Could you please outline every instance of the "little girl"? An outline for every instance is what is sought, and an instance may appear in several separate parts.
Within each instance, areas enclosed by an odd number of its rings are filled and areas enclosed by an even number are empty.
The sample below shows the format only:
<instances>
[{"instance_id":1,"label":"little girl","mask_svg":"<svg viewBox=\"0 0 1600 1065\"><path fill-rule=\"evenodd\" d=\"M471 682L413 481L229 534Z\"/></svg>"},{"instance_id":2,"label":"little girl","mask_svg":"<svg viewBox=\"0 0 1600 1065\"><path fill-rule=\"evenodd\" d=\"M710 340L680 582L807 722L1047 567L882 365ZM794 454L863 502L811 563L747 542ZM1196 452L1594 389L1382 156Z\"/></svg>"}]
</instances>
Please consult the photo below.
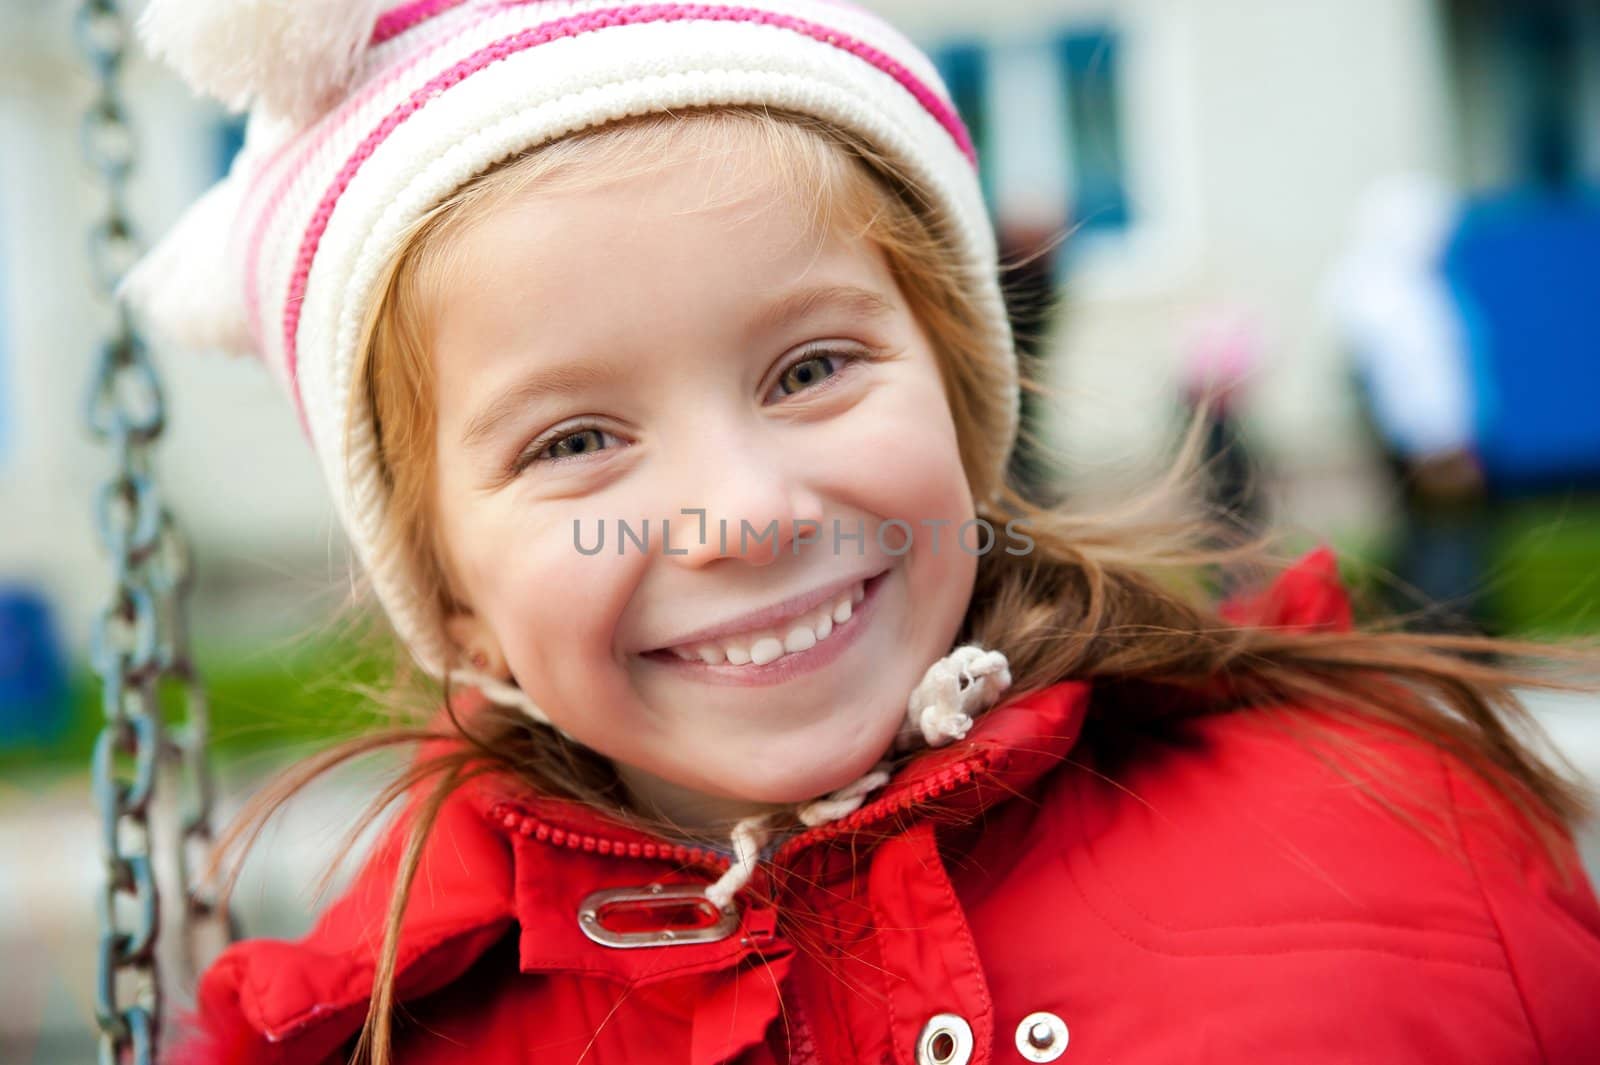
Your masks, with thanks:
<instances>
[{"instance_id":1,"label":"little girl","mask_svg":"<svg viewBox=\"0 0 1600 1065\"><path fill-rule=\"evenodd\" d=\"M1016 432L1019 384L969 138L929 61L877 17L839 0L671 4L605 0L413 0L404 4L155 0L145 38L198 86L251 113L245 148L230 173L134 274L127 294L158 326L194 346L254 351L282 381L326 473L351 540L401 641L441 686L434 721L345 744L300 769L264 808L331 764L388 743L421 742L413 763L383 797L405 803L353 884L301 942L238 942L206 972L178 1059L197 1062L979 1063L984 1062L1581 1062L1600 1044L1600 913L1568 836L1581 795L1518 738L1517 674L1460 654L1494 644L1356 632L1329 553L1313 553L1256 596L1214 608L1183 592L1202 535L1030 506L1002 480Z\"/></svg>"}]
</instances>

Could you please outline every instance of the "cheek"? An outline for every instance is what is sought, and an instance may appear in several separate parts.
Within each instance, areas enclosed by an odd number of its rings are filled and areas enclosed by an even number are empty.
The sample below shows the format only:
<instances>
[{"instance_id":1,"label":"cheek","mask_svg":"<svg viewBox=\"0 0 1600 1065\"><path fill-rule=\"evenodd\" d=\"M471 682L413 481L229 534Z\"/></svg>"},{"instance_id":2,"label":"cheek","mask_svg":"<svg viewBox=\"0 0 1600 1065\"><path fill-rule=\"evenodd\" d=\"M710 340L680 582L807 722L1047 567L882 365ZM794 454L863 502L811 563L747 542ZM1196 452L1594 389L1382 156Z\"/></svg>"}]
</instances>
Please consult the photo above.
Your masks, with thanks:
<instances>
[{"instance_id":1,"label":"cheek","mask_svg":"<svg viewBox=\"0 0 1600 1065\"><path fill-rule=\"evenodd\" d=\"M896 402L875 420L881 462L874 463L871 473L881 487L883 517L898 517L910 523L912 546L903 557L908 573L914 613L908 620L908 645L927 658L942 654L954 638L967 609L977 569L977 552L983 549L987 538L980 528L962 528L975 517L971 491L960 456L958 440L941 385L930 364L911 386L896 391Z\"/></svg>"},{"instance_id":2,"label":"cheek","mask_svg":"<svg viewBox=\"0 0 1600 1065\"><path fill-rule=\"evenodd\" d=\"M610 654L617 623L637 582L637 569L642 560L639 551L618 556L610 542L598 554L584 555L578 545L594 550L597 522L590 514L574 534L574 514L547 514L536 522L517 518L509 507L504 514L480 512L473 534L474 548L462 564L474 608L494 632L518 683L536 700L559 704L573 697L569 689L597 683Z\"/></svg>"},{"instance_id":3,"label":"cheek","mask_svg":"<svg viewBox=\"0 0 1600 1065\"><path fill-rule=\"evenodd\" d=\"M881 398L860 413L858 433L835 458L841 468L851 470L850 476L871 489L878 504L867 507L885 518L897 517L910 522L920 540L922 521L951 521L948 533L953 538L956 525L972 516L971 493L961 461L955 430L941 388L930 366L881 392Z\"/></svg>"}]
</instances>

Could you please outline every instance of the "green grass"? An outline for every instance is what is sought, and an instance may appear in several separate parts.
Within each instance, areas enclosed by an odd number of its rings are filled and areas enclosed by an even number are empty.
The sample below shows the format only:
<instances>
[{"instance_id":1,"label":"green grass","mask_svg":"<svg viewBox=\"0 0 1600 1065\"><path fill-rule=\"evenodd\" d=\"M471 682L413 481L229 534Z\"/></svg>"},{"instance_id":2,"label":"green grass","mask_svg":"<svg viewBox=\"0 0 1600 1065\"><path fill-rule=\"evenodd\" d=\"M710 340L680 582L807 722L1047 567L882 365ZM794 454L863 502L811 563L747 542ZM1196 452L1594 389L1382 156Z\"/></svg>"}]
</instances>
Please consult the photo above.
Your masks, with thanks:
<instances>
[{"instance_id":1,"label":"green grass","mask_svg":"<svg viewBox=\"0 0 1600 1065\"><path fill-rule=\"evenodd\" d=\"M1484 534L1485 566L1478 585L1487 622L1505 637L1535 640L1563 640L1600 635L1600 496L1578 496L1562 500L1529 500L1499 505L1489 518ZM1361 617L1384 609L1385 602L1396 601L1393 609L1420 610L1423 603L1411 600L1390 568L1398 546L1393 537L1362 529L1331 538L1340 560L1341 576L1350 589ZM1290 541L1291 555L1315 546L1321 538L1306 535Z\"/></svg>"},{"instance_id":2,"label":"green grass","mask_svg":"<svg viewBox=\"0 0 1600 1065\"><path fill-rule=\"evenodd\" d=\"M358 685L380 686L393 670L389 659L350 639L335 638L279 651L247 651L234 648L196 648L195 658L209 701L213 753L220 759L307 748L370 728L380 720L372 701L356 689ZM104 718L99 677L81 663L69 675L69 710L65 729L53 739L0 750L0 772L86 766ZM166 720L183 720L185 713L182 687L170 684L162 689L161 700Z\"/></svg>"},{"instance_id":3,"label":"green grass","mask_svg":"<svg viewBox=\"0 0 1600 1065\"><path fill-rule=\"evenodd\" d=\"M1497 518L1493 539L1495 563L1487 579L1490 608L1508 633L1533 638L1553 639L1600 633L1600 498L1518 503Z\"/></svg>"}]
</instances>

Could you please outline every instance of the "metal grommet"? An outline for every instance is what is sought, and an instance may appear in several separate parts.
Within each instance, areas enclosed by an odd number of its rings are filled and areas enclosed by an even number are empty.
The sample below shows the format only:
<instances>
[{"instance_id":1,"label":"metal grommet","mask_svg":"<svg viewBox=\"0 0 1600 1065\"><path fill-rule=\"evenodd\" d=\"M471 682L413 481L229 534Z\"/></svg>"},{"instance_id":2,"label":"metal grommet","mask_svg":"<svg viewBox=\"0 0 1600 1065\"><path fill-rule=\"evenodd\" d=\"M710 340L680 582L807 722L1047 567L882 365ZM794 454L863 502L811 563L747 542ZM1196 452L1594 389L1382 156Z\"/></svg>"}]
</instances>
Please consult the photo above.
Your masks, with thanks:
<instances>
[{"instance_id":1,"label":"metal grommet","mask_svg":"<svg viewBox=\"0 0 1600 1065\"><path fill-rule=\"evenodd\" d=\"M641 887L603 889L588 896L579 904L578 923L583 934L596 943L613 948L663 947L716 942L732 936L739 928L738 911L732 907L719 910L704 897L704 887L697 884L671 885L651 884ZM632 916L620 929L607 922L617 914Z\"/></svg>"},{"instance_id":2,"label":"metal grommet","mask_svg":"<svg viewBox=\"0 0 1600 1065\"><path fill-rule=\"evenodd\" d=\"M1063 1054L1068 1045L1069 1033L1066 1024L1056 1014L1041 1011L1030 1014L1019 1023L1015 1035L1015 1045L1022 1057L1029 1062L1053 1062Z\"/></svg>"},{"instance_id":3,"label":"metal grommet","mask_svg":"<svg viewBox=\"0 0 1600 1065\"><path fill-rule=\"evenodd\" d=\"M967 1065L973 1056L974 1040L971 1027L963 1018L955 1014L941 1013L929 1019L919 1036L916 1049L916 1065Z\"/></svg>"}]
</instances>

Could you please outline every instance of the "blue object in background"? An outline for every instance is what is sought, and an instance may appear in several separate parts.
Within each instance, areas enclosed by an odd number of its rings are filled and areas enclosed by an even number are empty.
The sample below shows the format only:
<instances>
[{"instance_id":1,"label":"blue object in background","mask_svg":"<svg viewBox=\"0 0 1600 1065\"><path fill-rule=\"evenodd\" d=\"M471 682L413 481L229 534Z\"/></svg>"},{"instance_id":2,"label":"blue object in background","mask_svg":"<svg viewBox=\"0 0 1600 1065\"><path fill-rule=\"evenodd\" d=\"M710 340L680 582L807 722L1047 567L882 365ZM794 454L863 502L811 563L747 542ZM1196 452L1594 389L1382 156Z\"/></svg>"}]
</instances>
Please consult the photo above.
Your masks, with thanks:
<instances>
[{"instance_id":1,"label":"blue object in background","mask_svg":"<svg viewBox=\"0 0 1600 1065\"><path fill-rule=\"evenodd\" d=\"M1073 222L1088 230L1123 230L1130 224L1130 213L1126 184L1120 89L1120 51L1118 35L1109 30L1071 32L1059 38L1057 46L1066 100L1074 184Z\"/></svg>"},{"instance_id":2,"label":"blue object in background","mask_svg":"<svg viewBox=\"0 0 1600 1065\"><path fill-rule=\"evenodd\" d=\"M1600 195L1576 190L1560 192L1529 189L1482 199L1468 206L1445 253L1444 269L1467 326L1478 409L1478 451L1493 491L1511 494L1600 485Z\"/></svg>"},{"instance_id":3,"label":"blue object in background","mask_svg":"<svg viewBox=\"0 0 1600 1065\"><path fill-rule=\"evenodd\" d=\"M932 57L975 147L979 162L980 180L985 200L991 212L995 209L990 141L987 118L987 87L988 65L984 46L971 40L946 45L934 51Z\"/></svg>"},{"instance_id":4,"label":"blue object in background","mask_svg":"<svg viewBox=\"0 0 1600 1065\"><path fill-rule=\"evenodd\" d=\"M69 695L63 657L56 637L52 613L46 600L32 588L0 585L0 748L47 742L57 739L66 728L69 712Z\"/></svg>"},{"instance_id":5,"label":"blue object in background","mask_svg":"<svg viewBox=\"0 0 1600 1065\"><path fill-rule=\"evenodd\" d=\"M220 180L228 175L235 157L242 148L245 141L246 121L243 115L229 115L219 120L215 128L215 180Z\"/></svg>"}]
</instances>

